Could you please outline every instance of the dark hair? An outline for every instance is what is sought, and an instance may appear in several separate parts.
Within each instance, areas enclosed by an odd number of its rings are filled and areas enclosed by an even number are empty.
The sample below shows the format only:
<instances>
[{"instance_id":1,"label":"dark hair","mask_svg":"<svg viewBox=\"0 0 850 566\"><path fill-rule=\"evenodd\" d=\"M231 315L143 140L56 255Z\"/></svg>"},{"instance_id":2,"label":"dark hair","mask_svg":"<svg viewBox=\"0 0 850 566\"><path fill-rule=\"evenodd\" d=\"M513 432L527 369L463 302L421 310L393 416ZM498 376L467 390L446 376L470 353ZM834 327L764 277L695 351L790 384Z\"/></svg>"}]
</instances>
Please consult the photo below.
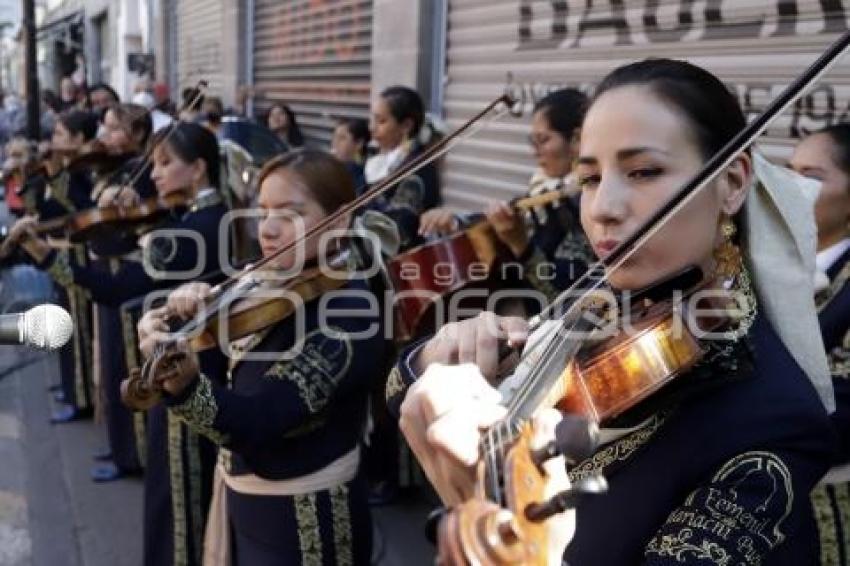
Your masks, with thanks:
<instances>
[{"instance_id":1,"label":"dark hair","mask_svg":"<svg viewBox=\"0 0 850 566\"><path fill-rule=\"evenodd\" d=\"M371 137L368 121L358 118L341 118L338 122L339 126L344 126L352 137L356 143L362 142L365 149L369 142Z\"/></svg>"},{"instance_id":2,"label":"dark hair","mask_svg":"<svg viewBox=\"0 0 850 566\"><path fill-rule=\"evenodd\" d=\"M576 89L566 88L549 93L534 106L534 113L541 112L548 122L551 129L557 132L569 142L575 131L581 127L589 100L588 96Z\"/></svg>"},{"instance_id":3,"label":"dark hair","mask_svg":"<svg viewBox=\"0 0 850 566\"><path fill-rule=\"evenodd\" d=\"M204 101L202 109L204 115L207 121L214 124L220 124L225 112L222 100L218 97L207 97Z\"/></svg>"},{"instance_id":4,"label":"dark hair","mask_svg":"<svg viewBox=\"0 0 850 566\"><path fill-rule=\"evenodd\" d=\"M177 122L164 127L155 134L152 143L156 145L161 143L173 152L179 159L190 164L199 159L205 161L208 180L213 187L220 188L220 151L216 136L206 128L196 123Z\"/></svg>"},{"instance_id":5,"label":"dark hair","mask_svg":"<svg viewBox=\"0 0 850 566\"><path fill-rule=\"evenodd\" d=\"M344 164L328 152L314 149L300 149L279 156L267 162L258 175L258 187L261 187L266 178L278 171L286 169L292 171L301 178L314 200L318 202L326 214L331 214L344 205L354 200L356 196L353 180L349 171Z\"/></svg>"},{"instance_id":6,"label":"dark hair","mask_svg":"<svg viewBox=\"0 0 850 566\"><path fill-rule=\"evenodd\" d=\"M182 103L184 107L182 110L193 112L200 112L202 106L204 102L204 97L198 88L194 87L188 87L183 89L182 93Z\"/></svg>"},{"instance_id":7,"label":"dark hair","mask_svg":"<svg viewBox=\"0 0 850 566\"><path fill-rule=\"evenodd\" d=\"M41 102L54 112L58 112L61 105L61 101L59 99L57 95L54 91L49 89L46 89L41 92Z\"/></svg>"},{"instance_id":8,"label":"dark hair","mask_svg":"<svg viewBox=\"0 0 850 566\"><path fill-rule=\"evenodd\" d=\"M280 109L286 114L288 127L287 125L286 142L292 147L299 147L304 145L304 138L297 121L294 111L287 105L283 103L277 102L270 105L266 120L266 124L268 124L268 119L275 107Z\"/></svg>"},{"instance_id":9,"label":"dark hair","mask_svg":"<svg viewBox=\"0 0 850 566\"><path fill-rule=\"evenodd\" d=\"M826 127L815 132L811 135L823 134L828 136L835 147L832 152L832 158L835 164L846 173L850 175L850 124L844 123L840 123Z\"/></svg>"},{"instance_id":10,"label":"dark hair","mask_svg":"<svg viewBox=\"0 0 850 566\"><path fill-rule=\"evenodd\" d=\"M708 159L746 126L746 120L737 99L717 77L702 68L683 61L659 58L651 58L617 68L604 78L598 87L593 100L595 101L606 92L624 86L647 86L657 95L676 107L693 125L697 143L704 157Z\"/></svg>"},{"instance_id":11,"label":"dark hair","mask_svg":"<svg viewBox=\"0 0 850 566\"><path fill-rule=\"evenodd\" d=\"M70 110L63 113L59 116L58 121L68 130L71 135L83 134L84 141L89 141L95 138L98 128L98 117L93 113L88 111L78 110Z\"/></svg>"},{"instance_id":12,"label":"dark hair","mask_svg":"<svg viewBox=\"0 0 850 566\"><path fill-rule=\"evenodd\" d=\"M144 147L147 143L152 131L152 121L149 111L144 107L140 105L131 103L112 104L107 110L113 112L116 118L131 135L139 138L139 145Z\"/></svg>"},{"instance_id":13,"label":"dark hair","mask_svg":"<svg viewBox=\"0 0 850 566\"><path fill-rule=\"evenodd\" d=\"M112 87L106 83L101 82L91 86L88 90L89 96L96 91L101 90L106 91L111 97L115 103L120 103L120 98L116 91Z\"/></svg>"},{"instance_id":14,"label":"dark hair","mask_svg":"<svg viewBox=\"0 0 850 566\"><path fill-rule=\"evenodd\" d=\"M413 138L417 136L424 122L424 105L422 100L417 92L407 87L401 86L392 86L381 92L381 97L386 103L394 119L400 123L408 119L412 120L413 126L409 136Z\"/></svg>"}]
</instances>

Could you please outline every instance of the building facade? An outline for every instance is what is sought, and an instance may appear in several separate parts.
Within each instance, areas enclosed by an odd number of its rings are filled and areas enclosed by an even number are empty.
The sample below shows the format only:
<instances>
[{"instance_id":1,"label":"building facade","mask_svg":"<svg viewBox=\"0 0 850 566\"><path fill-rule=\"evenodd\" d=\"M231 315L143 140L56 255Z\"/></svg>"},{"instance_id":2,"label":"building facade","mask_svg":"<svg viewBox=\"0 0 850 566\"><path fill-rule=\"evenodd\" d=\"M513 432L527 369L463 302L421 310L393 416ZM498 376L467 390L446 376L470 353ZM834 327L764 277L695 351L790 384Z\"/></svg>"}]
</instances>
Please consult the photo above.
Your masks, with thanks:
<instances>
[{"instance_id":1,"label":"building facade","mask_svg":"<svg viewBox=\"0 0 850 566\"><path fill-rule=\"evenodd\" d=\"M153 78L169 83L173 94L204 79L227 106L239 103L238 92L249 92L246 111L260 118L275 101L289 104L297 114L309 144L327 145L335 118L345 116L368 117L370 101L389 84L405 84L419 89L432 113L444 119L451 130L505 92L518 100L511 112L450 152L442 164L445 202L462 209L480 210L490 198L506 199L524 191L535 164L526 141L533 105L552 89L570 85L589 91L606 72L625 62L650 56L685 58L716 72L735 91L749 115L755 115L833 40L848 28L849 9L839 0L640 0L632 1L546 0L50 0L49 15L55 21L82 12L88 80L107 80L127 96L138 75L128 69L127 56L133 52L153 54ZM783 159L800 134L847 118L850 95L850 65L838 65L826 79L772 126L760 146L773 159ZM69 54L58 57L54 41L54 79L57 66L65 73Z\"/></svg>"}]
</instances>

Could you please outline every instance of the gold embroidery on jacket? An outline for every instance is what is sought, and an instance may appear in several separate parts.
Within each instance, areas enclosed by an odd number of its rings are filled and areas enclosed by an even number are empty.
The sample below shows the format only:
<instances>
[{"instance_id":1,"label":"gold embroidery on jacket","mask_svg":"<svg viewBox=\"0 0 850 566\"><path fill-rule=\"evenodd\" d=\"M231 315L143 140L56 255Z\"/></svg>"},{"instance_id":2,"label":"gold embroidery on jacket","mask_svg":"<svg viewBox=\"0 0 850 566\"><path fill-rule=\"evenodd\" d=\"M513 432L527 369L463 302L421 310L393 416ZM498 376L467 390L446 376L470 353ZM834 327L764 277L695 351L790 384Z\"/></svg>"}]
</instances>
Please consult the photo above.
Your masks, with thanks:
<instances>
[{"instance_id":1,"label":"gold embroidery on jacket","mask_svg":"<svg viewBox=\"0 0 850 566\"><path fill-rule=\"evenodd\" d=\"M399 368L394 366L390 372L387 381L385 392L385 398L388 403L398 395L405 391L406 387Z\"/></svg>"},{"instance_id":2,"label":"gold embroidery on jacket","mask_svg":"<svg viewBox=\"0 0 850 566\"><path fill-rule=\"evenodd\" d=\"M303 566L321 566L323 561L321 539L319 528L318 514L315 493L294 495L294 504L298 529L299 540Z\"/></svg>"},{"instance_id":3,"label":"gold embroidery on jacket","mask_svg":"<svg viewBox=\"0 0 850 566\"><path fill-rule=\"evenodd\" d=\"M192 536L194 561L197 565L202 563L203 549L203 532L206 521L202 501L202 468L199 442L200 436L187 427L183 426L183 433L185 440L188 457L189 479L189 498L191 510L190 520L192 528Z\"/></svg>"},{"instance_id":4,"label":"gold embroidery on jacket","mask_svg":"<svg viewBox=\"0 0 850 566\"><path fill-rule=\"evenodd\" d=\"M338 328L331 327L312 331L305 336L299 354L291 360L274 363L264 374L268 378L290 381L297 387L300 397L311 413L317 413L325 407L338 386L339 382L347 373L353 356L352 346L348 335Z\"/></svg>"},{"instance_id":5,"label":"gold embroidery on jacket","mask_svg":"<svg viewBox=\"0 0 850 566\"><path fill-rule=\"evenodd\" d=\"M819 535L820 551L820 565L825 566L836 566L840 564L840 556L838 548L837 529L836 519L833 509L831 499L827 490L828 486L821 484L815 487L811 494L811 500Z\"/></svg>"},{"instance_id":6,"label":"gold embroidery on jacket","mask_svg":"<svg viewBox=\"0 0 850 566\"><path fill-rule=\"evenodd\" d=\"M335 563L339 566L349 566L353 564L353 556L352 547L353 543L351 522L348 498L348 487L344 485L332 487L329 491L329 495L331 502L332 518L335 552L336 558Z\"/></svg>"},{"instance_id":7,"label":"gold embroidery on jacket","mask_svg":"<svg viewBox=\"0 0 850 566\"><path fill-rule=\"evenodd\" d=\"M719 566L726 566L730 564L731 558L723 547L716 543L704 539L698 543L691 542L694 534L690 529L683 529L674 535L664 535L660 541L653 539L647 547L647 554L655 554L672 558L681 563L686 563L692 560L707 560Z\"/></svg>"},{"instance_id":8,"label":"gold embroidery on jacket","mask_svg":"<svg viewBox=\"0 0 850 566\"><path fill-rule=\"evenodd\" d=\"M605 446L590 458L583 461L569 471L569 479L573 482L601 473L614 462L626 460L637 450L649 441L662 426L666 420L667 414L657 414L647 421L643 427Z\"/></svg>"},{"instance_id":9,"label":"gold embroidery on jacket","mask_svg":"<svg viewBox=\"0 0 850 566\"><path fill-rule=\"evenodd\" d=\"M728 461L713 477L709 484L694 490L686 499L682 506L671 513L661 531L646 547L646 553L672 557L681 563L690 558L708 559L720 564L761 564L766 555L786 539L781 527L793 509L794 495L790 470L778 456L769 452L753 451L741 454Z\"/></svg>"},{"instance_id":10,"label":"gold embroidery on jacket","mask_svg":"<svg viewBox=\"0 0 850 566\"><path fill-rule=\"evenodd\" d=\"M60 285L67 288L74 284L73 273L70 264L69 250L57 250L54 261L47 267L48 274Z\"/></svg>"},{"instance_id":11,"label":"gold embroidery on jacket","mask_svg":"<svg viewBox=\"0 0 850 566\"><path fill-rule=\"evenodd\" d=\"M173 417L168 410L165 416L167 424L168 436L168 454L173 521L174 566L188 566L187 529L183 465L182 458L182 428L180 420Z\"/></svg>"},{"instance_id":12,"label":"gold embroidery on jacket","mask_svg":"<svg viewBox=\"0 0 850 566\"><path fill-rule=\"evenodd\" d=\"M194 391L184 403L171 408L172 412L182 420L190 424L198 432L206 436L217 444L222 444L228 440L226 436L213 427L219 409L213 391L212 382L202 373L198 378L198 382Z\"/></svg>"}]
</instances>

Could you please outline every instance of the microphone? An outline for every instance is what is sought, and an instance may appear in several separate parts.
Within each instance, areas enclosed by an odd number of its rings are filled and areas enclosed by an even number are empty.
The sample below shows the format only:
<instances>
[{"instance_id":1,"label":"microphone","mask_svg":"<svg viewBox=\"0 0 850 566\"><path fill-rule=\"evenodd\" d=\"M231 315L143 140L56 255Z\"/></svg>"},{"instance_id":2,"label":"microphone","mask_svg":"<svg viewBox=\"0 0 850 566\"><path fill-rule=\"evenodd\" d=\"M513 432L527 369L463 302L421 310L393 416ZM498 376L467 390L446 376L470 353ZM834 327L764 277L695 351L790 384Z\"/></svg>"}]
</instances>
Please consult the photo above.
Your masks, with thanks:
<instances>
[{"instance_id":1,"label":"microphone","mask_svg":"<svg viewBox=\"0 0 850 566\"><path fill-rule=\"evenodd\" d=\"M59 349L68 342L73 332L73 324L70 314L64 309L54 304L44 304L32 308L24 313L6 314L0 315L0 345L22 345L48 351Z\"/></svg>"}]
</instances>

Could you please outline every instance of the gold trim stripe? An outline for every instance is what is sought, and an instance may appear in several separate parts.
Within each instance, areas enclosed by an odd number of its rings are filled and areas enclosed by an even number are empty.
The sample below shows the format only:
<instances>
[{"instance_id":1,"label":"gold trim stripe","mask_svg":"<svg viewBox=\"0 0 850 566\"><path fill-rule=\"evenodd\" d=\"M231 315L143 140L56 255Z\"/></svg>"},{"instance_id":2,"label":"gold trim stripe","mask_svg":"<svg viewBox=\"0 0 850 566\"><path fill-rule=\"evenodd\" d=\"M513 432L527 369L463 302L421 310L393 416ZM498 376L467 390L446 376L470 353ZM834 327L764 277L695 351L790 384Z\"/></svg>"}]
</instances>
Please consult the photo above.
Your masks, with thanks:
<instances>
[{"instance_id":1,"label":"gold trim stripe","mask_svg":"<svg viewBox=\"0 0 850 566\"><path fill-rule=\"evenodd\" d=\"M348 486L343 484L330 489L329 494L331 503L333 535L335 550L335 564L338 566L351 566L353 563L353 542L351 521L348 497L349 493Z\"/></svg>"},{"instance_id":2,"label":"gold trim stripe","mask_svg":"<svg viewBox=\"0 0 850 566\"><path fill-rule=\"evenodd\" d=\"M321 566L323 562L321 538L319 527L318 514L315 493L294 496L294 504L303 566Z\"/></svg>"}]
</instances>

